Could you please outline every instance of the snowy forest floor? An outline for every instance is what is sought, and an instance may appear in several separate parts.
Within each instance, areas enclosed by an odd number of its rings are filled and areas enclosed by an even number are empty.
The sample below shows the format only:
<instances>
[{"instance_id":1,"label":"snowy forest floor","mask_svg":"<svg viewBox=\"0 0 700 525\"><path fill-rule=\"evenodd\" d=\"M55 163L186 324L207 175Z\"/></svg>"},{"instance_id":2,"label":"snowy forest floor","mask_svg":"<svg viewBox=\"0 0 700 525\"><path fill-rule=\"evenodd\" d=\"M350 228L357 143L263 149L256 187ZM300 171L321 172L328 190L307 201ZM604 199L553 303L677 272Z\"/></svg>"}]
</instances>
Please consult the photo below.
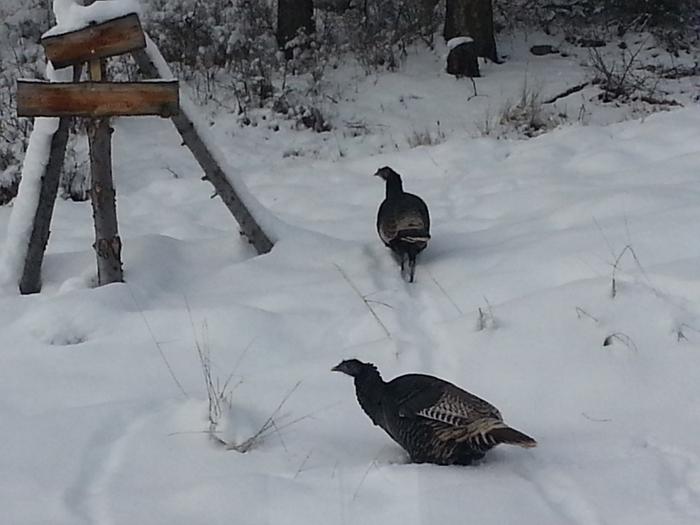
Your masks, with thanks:
<instances>
[{"instance_id":1,"label":"snowy forest floor","mask_svg":"<svg viewBox=\"0 0 700 525\"><path fill-rule=\"evenodd\" d=\"M95 288L90 204L58 201L40 294L23 297L8 289L0 293L0 417L2 424L0 499L7 524L171 524L450 523L548 525L697 524L700 516L700 321L700 166L698 79L688 77L672 95L687 107L620 123L609 123L647 110L634 104L604 105L593 102L594 86L557 102L556 114L588 115L528 141L481 135L480 123L520 96L525 82L550 97L591 76L575 58L533 57L515 48L506 64L485 66L474 98L471 82L442 74L442 57L429 51L409 55L402 71L361 78L348 71L338 71L341 101L330 109L337 126L326 134L290 130L291 121L273 121L270 112L250 115L257 125L241 128L233 116L212 116L213 129L231 164L241 169L252 192L277 216L307 233L280 241L269 254L256 258L223 205L215 199L169 121L143 117L114 122L115 171L126 283ZM473 468L406 464L405 454L359 410L350 380L329 370L349 356L373 361L387 379L406 372L430 373L448 379L497 405L508 422L539 440L534 450L499 447ZM403 174L406 189L425 198L433 218L432 242L419 259L415 285L401 281L396 263L377 238L373 222L385 188L371 174L385 164ZM220 437L239 444L273 417L274 425L250 452L226 451L208 438L207 399L197 345L210 355L213 379L229 385L231 405L222 416ZM410 136L427 131L435 144L410 148ZM0 206L0 243L13 208Z\"/></svg>"}]
</instances>

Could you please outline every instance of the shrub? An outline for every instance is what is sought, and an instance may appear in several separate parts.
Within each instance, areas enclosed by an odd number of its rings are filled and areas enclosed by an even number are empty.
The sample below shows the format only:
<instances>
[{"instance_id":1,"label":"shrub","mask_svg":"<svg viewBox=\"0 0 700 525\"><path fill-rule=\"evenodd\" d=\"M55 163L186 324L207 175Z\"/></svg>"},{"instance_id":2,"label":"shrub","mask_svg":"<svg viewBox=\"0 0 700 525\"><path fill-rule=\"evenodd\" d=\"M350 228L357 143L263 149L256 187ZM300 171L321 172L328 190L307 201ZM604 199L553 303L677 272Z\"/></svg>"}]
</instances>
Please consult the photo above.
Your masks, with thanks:
<instances>
[{"instance_id":1,"label":"shrub","mask_svg":"<svg viewBox=\"0 0 700 525\"><path fill-rule=\"evenodd\" d=\"M47 20L49 15L45 3L38 0L20 3L11 0L0 4L0 39L3 43L3 47L0 51L0 205L7 203L16 195L20 174L20 166L32 128L32 120L17 117L15 111L16 82L18 78L43 78L43 52L37 42L41 34L48 26Z\"/></svg>"},{"instance_id":2,"label":"shrub","mask_svg":"<svg viewBox=\"0 0 700 525\"><path fill-rule=\"evenodd\" d=\"M507 100L494 120L488 114L480 127L481 134L487 136L525 138L531 138L546 132L560 125L565 118L565 115L554 113L543 104L541 93L538 89L532 89L525 80L519 99L515 102Z\"/></svg>"},{"instance_id":3,"label":"shrub","mask_svg":"<svg viewBox=\"0 0 700 525\"><path fill-rule=\"evenodd\" d=\"M562 32L575 42L581 38L623 36L626 32L648 29L671 51L689 47L693 41L697 42L700 16L696 0L609 0L605 2L594 0L559 0L555 2L548 0L494 0L495 23L501 28L538 27L547 33Z\"/></svg>"}]
</instances>

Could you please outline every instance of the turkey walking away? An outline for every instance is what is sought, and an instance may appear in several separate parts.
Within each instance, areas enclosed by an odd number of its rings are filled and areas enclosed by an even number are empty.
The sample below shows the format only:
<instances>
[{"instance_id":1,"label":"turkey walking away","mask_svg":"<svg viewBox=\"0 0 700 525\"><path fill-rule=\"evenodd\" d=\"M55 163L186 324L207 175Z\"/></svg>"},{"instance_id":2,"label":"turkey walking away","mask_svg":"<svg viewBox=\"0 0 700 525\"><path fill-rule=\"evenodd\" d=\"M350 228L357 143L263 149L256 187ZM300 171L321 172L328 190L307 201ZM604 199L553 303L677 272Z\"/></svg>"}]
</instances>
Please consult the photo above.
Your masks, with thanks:
<instances>
[{"instance_id":1,"label":"turkey walking away","mask_svg":"<svg viewBox=\"0 0 700 525\"><path fill-rule=\"evenodd\" d=\"M417 254L426 248L430 235L430 219L427 205L420 197L403 191L401 176L389 167L383 167L374 174L380 177L386 182L386 196L379 208L377 218L377 228L379 236L386 246L390 248L400 260L402 276L410 282L414 282L415 267Z\"/></svg>"},{"instance_id":2,"label":"turkey walking away","mask_svg":"<svg viewBox=\"0 0 700 525\"><path fill-rule=\"evenodd\" d=\"M529 448L537 445L534 439L506 425L500 413L493 405L446 381L432 376L417 374L403 375L385 383L374 364L351 359L343 361L331 370L353 376L358 401L364 412L394 440L408 452L412 462L424 463L469 465L472 461L481 459L488 450L501 443Z\"/></svg>"}]
</instances>

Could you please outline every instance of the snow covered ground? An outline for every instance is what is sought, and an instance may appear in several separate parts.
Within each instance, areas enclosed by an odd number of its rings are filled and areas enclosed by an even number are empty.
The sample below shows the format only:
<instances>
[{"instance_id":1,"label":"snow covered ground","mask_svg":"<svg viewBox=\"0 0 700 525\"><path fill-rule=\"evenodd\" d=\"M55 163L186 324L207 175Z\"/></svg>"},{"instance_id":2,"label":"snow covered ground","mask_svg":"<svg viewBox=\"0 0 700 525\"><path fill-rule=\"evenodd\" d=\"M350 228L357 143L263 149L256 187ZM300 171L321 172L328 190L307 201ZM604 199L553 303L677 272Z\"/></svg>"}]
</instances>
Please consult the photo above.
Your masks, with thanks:
<instances>
[{"instance_id":1,"label":"snow covered ground","mask_svg":"<svg viewBox=\"0 0 700 525\"><path fill-rule=\"evenodd\" d=\"M270 254L257 258L210 189L167 120L136 118L115 122L115 171L127 283L92 289L94 268L90 203L58 202L40 295L22 297L7 289L0 294L0 421L0 501L4 523L29 524L399 523L550 524L697 524L700 519L700 249L698 226L700 222L700 111L694 106L614 125L570 125L527 141L475 137L476 110L458 111L452 101L499 106L522 88L509 82L526 71L568 71L545 88L559 93L584 72L559 58L520 60L486 68L479 86L491 95L468 100L472 85L439 74L440 62L430 55L410 58L404 71L359 81L340 118L363 120L371 131L358 137L273 130L274 124L242 129L224 117L212 129L232 165L242 168L251 191L279 218L308 232L279 242ZM329 369L348 356L375 362L386 378L409 372L431 373L454 382L499 406L507 422L539 440L533 450L499 447L473 468L407 464L403 452L359 410L350 379ZM396 264L376 236L373 219L385 188L371 174L389 164L403 175L406 190L420 194L430 206L434 225L431 245L420 257L414 286L401 281ZM274 416L275 426L249 453L228 452L208 438L207 397L196 345L210 352L214 379L229 381L232 405L221 424L222 438L241 443ZM405 134L439 121L446 135L442 144L406 149ZM11 207L0 207L0 243L5 241ZM615 261L616 296L610 296Z\"/></svg>"}]
</instances>

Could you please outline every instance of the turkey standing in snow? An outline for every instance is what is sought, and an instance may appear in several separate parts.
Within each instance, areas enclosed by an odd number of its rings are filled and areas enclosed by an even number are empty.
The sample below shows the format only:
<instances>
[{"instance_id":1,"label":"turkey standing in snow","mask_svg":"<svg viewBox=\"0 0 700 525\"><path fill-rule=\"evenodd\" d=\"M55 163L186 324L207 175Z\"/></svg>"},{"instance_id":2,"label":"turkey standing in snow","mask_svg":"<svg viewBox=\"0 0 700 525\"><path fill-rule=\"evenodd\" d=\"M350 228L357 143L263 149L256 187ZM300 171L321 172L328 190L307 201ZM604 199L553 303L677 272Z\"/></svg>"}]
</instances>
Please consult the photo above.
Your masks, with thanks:
<instances>
[{"instance_id":1,"label":"turkey standing in snow","mask_svg":"<svg viewBox=\"0 0 700 525\"><path fill-rule=\"evenodd\" d=\"M331 370L353 376L359 404L372 421L388 433L390 437L407 451L413 463L427 462L443 465L455 464L468 465L474 460L481 459L486 451L501 443L516 445L523 447L536 447L536 440L506 425L499 411L489 403L444 380L431 376L419 374L409 374L398 377L389 382L384 382L375 365L354 359L343 361Z\"/></svg>"},{"instance_id":2,"label":"turkey standing in snow","mask_svg":"<svg viewBox=\"0 0 700 525\"><path fill-rule=\"evenodd\" d=\"M430 221L428 209L425 203L420 197L403 191L401 178L399 174L389 167L383 167L374 174L386 181L386 196L379 208L377 218L377 229L381 240L400 258L402 275L404 275L406 259L408 262L409 282L413 282L417 254L426 248L429 238Z\"/></svg>"}]
</instances>

